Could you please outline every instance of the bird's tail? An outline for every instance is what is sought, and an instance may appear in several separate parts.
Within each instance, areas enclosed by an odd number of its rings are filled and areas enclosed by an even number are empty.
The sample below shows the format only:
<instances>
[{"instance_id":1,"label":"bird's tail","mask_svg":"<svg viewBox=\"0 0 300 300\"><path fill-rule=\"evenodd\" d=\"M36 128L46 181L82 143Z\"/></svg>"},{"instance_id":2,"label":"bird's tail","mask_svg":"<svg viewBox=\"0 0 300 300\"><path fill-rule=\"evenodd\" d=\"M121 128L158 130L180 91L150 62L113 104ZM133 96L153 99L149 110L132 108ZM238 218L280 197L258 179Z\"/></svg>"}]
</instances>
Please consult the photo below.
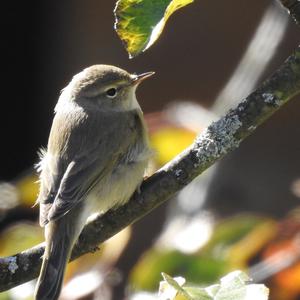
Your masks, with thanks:
<instances>
[{"instance_id":1,"label":"bird's tail","mask_svg":"<svg viewBox=\"0 0 300 300\"><path fill-rule=\"evenodd\" d=\"M73 245L74 237L73 230L68 230L69 225L63 219L51 222L46 225L46 246L42 265L35 292L35 300L54 300L58 299L62 286L66 265L69 259Z\"/></svg>"}]
</instances>

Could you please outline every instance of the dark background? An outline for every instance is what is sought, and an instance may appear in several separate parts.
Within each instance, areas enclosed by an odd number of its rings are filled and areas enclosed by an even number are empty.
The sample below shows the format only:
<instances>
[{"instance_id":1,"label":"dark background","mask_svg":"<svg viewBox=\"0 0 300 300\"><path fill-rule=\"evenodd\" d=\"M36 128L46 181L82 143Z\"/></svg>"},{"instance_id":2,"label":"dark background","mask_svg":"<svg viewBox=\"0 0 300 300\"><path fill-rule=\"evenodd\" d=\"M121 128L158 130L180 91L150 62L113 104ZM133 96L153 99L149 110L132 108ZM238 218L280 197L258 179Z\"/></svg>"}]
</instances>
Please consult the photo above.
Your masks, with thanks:
<instances>
[{"instance_id":1,"label":"dark background","mask_svg":"<svg viewBox=\"0 0 300 300\"><path fill-rule=\"evenodd\" d=\"M53 114L53 109L62 88L67 85L73 75L90 65L101 63L117 65L132 72L156 71L156 76L141 87L138 92L139 101L145 113L160 110L169 102L176 100L192 100L209 107L239 61L265 9L271 1L235 0L219 1L199 0L176 13L170 20L162 36L155 45L146 52L133 60L129 60L127 54L113 29L114 18L112 12L116 1L91 0L81 1L12 1L2 6L2 27L1 41L2 47L1 106L0 131L1 137L0 180L12 180L37 161L37 149L46 145ZM234 155L234 164L230 155L223 163L227 171L219 173L219 182L224 183L213 189L211 203L219 203L219 195L228 195L228 200L233 201L233 207L237 207L238 199L245 196L250 203L258 194L269 199L263 208L274 210L269 201L291 196L289 204L284 203L276 210L280 212L300 202L287 191L289 183L300 174L299 156L300 152L300 108L299 99L287 105L242 145ZM275 57L265 73L264 78L274 71L292 51L300 40L300 32L291 19L288 31ZM235 175L239 180L234 188L230 185L234 180ZM224 212L230 206L224 205ZM278 190L284 191L278 195Z\"/></svg>"}]
</instances>

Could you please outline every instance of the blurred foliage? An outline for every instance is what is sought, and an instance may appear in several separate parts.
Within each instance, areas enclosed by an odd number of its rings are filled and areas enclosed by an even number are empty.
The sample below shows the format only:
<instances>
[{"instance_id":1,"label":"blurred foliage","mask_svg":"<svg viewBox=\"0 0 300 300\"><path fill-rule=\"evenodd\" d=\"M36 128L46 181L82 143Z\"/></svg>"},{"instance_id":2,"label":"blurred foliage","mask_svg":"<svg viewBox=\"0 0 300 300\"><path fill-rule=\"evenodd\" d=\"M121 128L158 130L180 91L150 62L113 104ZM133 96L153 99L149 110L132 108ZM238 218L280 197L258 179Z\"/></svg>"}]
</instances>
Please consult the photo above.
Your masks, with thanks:
<instances>
[{"instance_id":1,"label":"blurred foliage","mask_svg":"<svg viewBox=\"0 0 300 300\"><path fill-rule=\"evenodd\" d=\"M272 227L276 228L276 223L267 218L249 215L241 215L224 221L216 225L213 233L208 243L196 253L189 255L173 249L159 249L155 247L144 254L132 271L131 278L131 283L134 288L144 290L155 290L160 277L160 272L163 271L175 276L179 274L185 277L190 283L198 283L209 284L214 282L229 271L245 267L249 259L257 253L256 250L264 246L257 247L257 242L256 234L260 236L261 231L258 229L266 226L270 227L270 231L272 231ZM248 243L254 243L256 246L250 247L255 250L254 252L247 250ZM239 246L240 252L236 250L236 246L241 244L245 241L244 247ZM233 258L230 253L235 253L240 259ZM269 238L273 236L269 234Z\"/></svg>"},{"instance_id":2,"label":"blurred foliage","mask_svg":"<svg viewBox=\"0 0 300 300\"><path fill-rule=\"evenodd\" d=\"M160 274L162 270L175 275L183 274L187 278L189 282L196 282L202 279L204 283L209 283L213 282L223 274L226 272L227 266L226 261L221 259L217 260L210 257L198 257L195 255L187 255L181 252L175 250L163 251L156 249L152 249L147 252L133 269L131 276L131 284L135 289L153 291L157 288L157 283L160 278Z\"/></svg>"},{"instance_id":3,"label":"blurred foliage","mask_svg":"<svg viewBox=\"0 0 300 300\"><path fill-rule=\"evenodd\" d=\"M2 292L4 293L0 293L0 300L9 300L12 298L9 296L9 292Z\"/></svg>"},{"instance_id":4,"label":"blurred foliage","mask_svg":"<svg viewBox=\"0 0 300 300\"><path fill-rule=\"evenodd\" d=\"M0 256L8 256L22 251L40 243L44 240L43 229L35 224L30 223L26 222L21 222L9 227L5 230L1 232L0 237Z\"/></svg>"},{"instance_id":5,"label":"blurred foliage","mask_svg":"<svg viewBox=\"0 0 300 300\"><path fill-rule=\"evenodd\" d=\"M193 0L154 0L156 1L148 0L118 0L115 10L115 20L116 18L115 28L120 38L124 44L130 58L136 56L150 47L159 37L169 17L177 10L184 6L193 2Z\"/></svg>"},{"instance_id":6,"label":"blurred foliage","mask_svg":"<svg viewBox=\"0 0 300 300\"><path fill-rule=\"evenodd\" d=\"M172 159L186 148L192 143L196 136L194 132L181 128L173 127L165 127L152 133L150 137L150 141L152 146L156 152L155 159L159 165L163 165Z\"/></svg>"},{"instance_id":7,"label":"blurred foliage","mask_svg":"<svg viewBox=\"0 0 300 300\"><path fill-rule=\"evenodd\" d=\"M271 295L273 300L292 300L300 298L300 206L290 212L285 218L278 223L278 229L274 239L266 245L259 259L262 261L269 261L269 269L274 270L273 275L270 279L269 282L271 289ZM279 265L285 265L285 267L280 269Z\"/></svg>"},{"instance_id":8,"label":"blurred foliage","mask_svg":"<svg viewBox=\"0 0 300 300\"><path fill-rule=\"evenodd\" d=\"M31 173L27 173L27 175L19 179L16 183L16 188L18 189L20 197L21 203L26 206L30 207L34 205L38 194L39 189L38 178L37 174L30 172Z\"/></svg>"},{"instance_id":9,"label":"blurred foliage","mask_svg":"<svg viewBox=\"0 0 300 300\"><path fill-rule=\"evenodd\" d=\"M192 254L183 253L175 249L163 249L157 244L143 255L133 269L130 278L131 287L137 290L144 290L153 291L157 288L157 284L162 270L174 276L184 276L189 285L203 285L212 284L227 273L233 270L239 269L248 270L254 278L259 278L260 282L266 280L271 291L271 300L294 300L299 299L300 293L300 210L296 209L280 222L266 217L254 215L240 215L223 220L216 223L211 237L204 247Z\"/></svg>"}]
</instances>

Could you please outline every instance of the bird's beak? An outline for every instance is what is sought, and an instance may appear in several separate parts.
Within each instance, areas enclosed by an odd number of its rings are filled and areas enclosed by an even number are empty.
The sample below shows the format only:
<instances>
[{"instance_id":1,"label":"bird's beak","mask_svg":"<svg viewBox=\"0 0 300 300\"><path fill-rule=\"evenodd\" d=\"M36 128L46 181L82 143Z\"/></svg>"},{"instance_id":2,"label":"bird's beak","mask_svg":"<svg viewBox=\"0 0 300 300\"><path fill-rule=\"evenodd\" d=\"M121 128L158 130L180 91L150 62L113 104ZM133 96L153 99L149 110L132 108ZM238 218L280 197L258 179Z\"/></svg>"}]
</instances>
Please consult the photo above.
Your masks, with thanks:
<instances>
[{"instance_id":1,"label":"bird's beak","mask_svg":"<svg viewBox=\"0 0 300 300\"><path fill-rule=\"evenodd\" d=\"M148 72L137 75L133 75L132 85L133 83L133 85L137 85L146 79L150 77L156 73L152 71L153 72Z\"/></svg>"}]
</instances>

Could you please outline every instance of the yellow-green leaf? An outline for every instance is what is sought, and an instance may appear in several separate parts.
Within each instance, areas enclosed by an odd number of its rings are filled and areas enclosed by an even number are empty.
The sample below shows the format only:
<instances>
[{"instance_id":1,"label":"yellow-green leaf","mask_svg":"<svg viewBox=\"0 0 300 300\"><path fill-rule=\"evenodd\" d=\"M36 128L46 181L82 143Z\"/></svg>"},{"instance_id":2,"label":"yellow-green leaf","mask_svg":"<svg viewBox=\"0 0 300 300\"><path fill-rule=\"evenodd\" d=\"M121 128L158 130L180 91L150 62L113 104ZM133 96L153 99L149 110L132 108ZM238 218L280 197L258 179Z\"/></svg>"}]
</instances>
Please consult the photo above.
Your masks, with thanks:
<instances>
[{"instance_id":1,"label":"yellow-green leaf","mask_svg":"<svg viewBox=\"0 0 300 300\"><path fill-rule=\"evenodd\" d=\"M125 46L130 58L136 56L150 47L159 37L169 17L177 10L193 2L193 0L119 0L116 5L115 11L115 29Z\"/></svg>"}]
</instances>

